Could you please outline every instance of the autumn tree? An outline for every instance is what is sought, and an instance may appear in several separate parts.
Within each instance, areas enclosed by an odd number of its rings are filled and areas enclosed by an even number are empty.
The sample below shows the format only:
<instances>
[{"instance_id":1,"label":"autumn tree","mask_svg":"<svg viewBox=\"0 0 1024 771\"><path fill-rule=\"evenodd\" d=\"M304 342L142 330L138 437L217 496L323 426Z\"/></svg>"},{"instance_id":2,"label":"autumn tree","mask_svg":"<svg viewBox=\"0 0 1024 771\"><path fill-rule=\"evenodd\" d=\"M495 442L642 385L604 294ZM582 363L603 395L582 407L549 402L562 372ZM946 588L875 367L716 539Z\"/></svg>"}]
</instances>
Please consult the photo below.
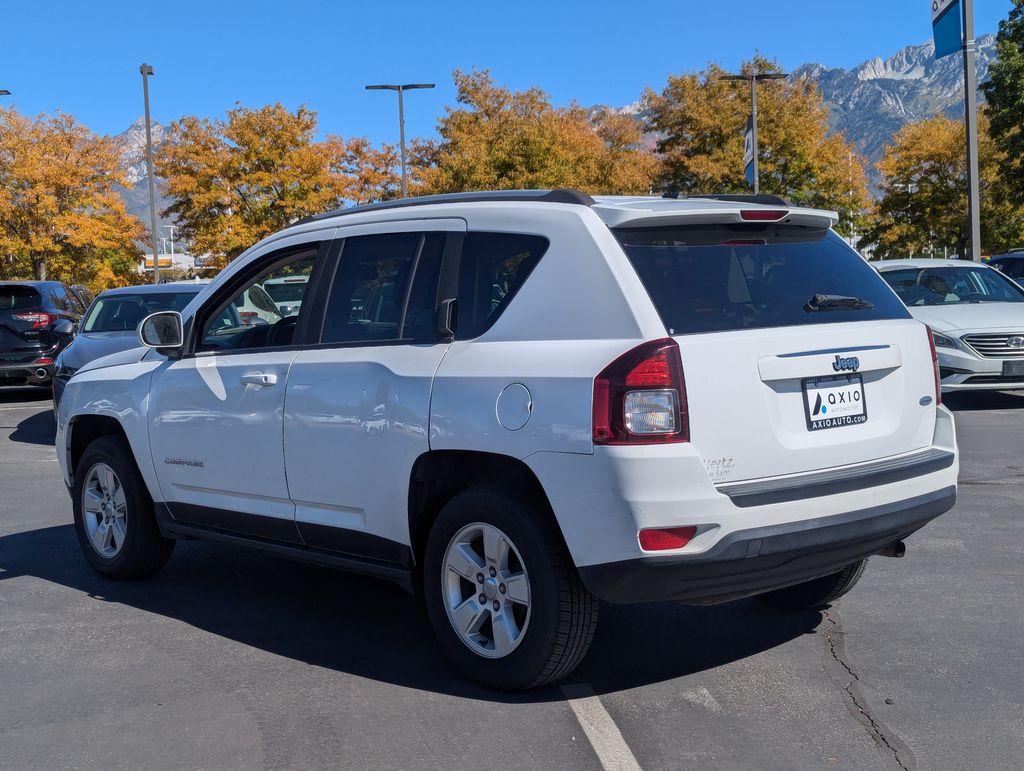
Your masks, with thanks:
<instances>
[{"instance_id":1,"label":"autumn tree","mask_svg":"<svg viewBox=\"0 0 1024 771\"><path fill-rule=\"evenodd\" d=\"M944 246L965 255L968 241L966 147L964 123L942 116L937 117L904 126L894 137L877 166L883 176L882 197L878 204L872 225L860 242L860 246L873 249L874 256L881 258L902 258L926 253L940 255ZM993 252L1024 242L1024 210L1007 200L1003 173L1007 158L988 135L988 116L982 111L979 115L980 200L983 249Z\"/></svg>"},{"instance_id":2,"label":"autumn tree","mask_svg":"<svg viewBox=\"0 0 1024 771\"><path fill-rule=\"evenodd\" d=\"M386 144L376 148L366 138L354 138L346 141L332 137L333 145L337 153L333 169L344 181L347 199L354 204L363 204L394 199L401 196L401 178L400 155L396 147ZM419 188L418 180L414 175L410 191Z\"/></svg>"},{"instance_id":3,"label":"autumn tree","mask_svg":"<svg viewBox=\"0 0 1024 771\"><path fill-rule=\"evenodd\" d=\"M12 109L0 109L0 256L0 277L62 280L71 283L88 283L96 290L131 282L141 253L135 243L145 235L141 223L128 213L114 186L128 186L118 148L111 140L98 136L69 116L61 113L29 119Z\"/></svg>"},{"instance_id":4,"label":"autumn tree","mask_svg":"<svg viewBox=\"0 0 1024 771\"><path fill-rule=\"evenodd\" d=\"M646 89L641 102L647 129L658 137L657 148L662 160L657 187L685 194L751 192L744 174L743 134L750 111L750 92L746 83L722 80L726 71L713 63L702 71L670 76L660 93ZM844 221L859 217L870 203L862 158L842 136L830 133L827 108L816 85L810 79L793 78L783 81L762 83L759 87L759 178L761 191L782 196L798 204L838 210ZM776 62L759 57L741 66L743 74L781 72Z\"/></svg>"},{"instance_id":5,"label":"autumn tree","mask_svg":"<svg viewBox=\"0 0 1024 771\"><path fill-rule=\"evenodd\" d=\"M420 192L437 193L487 189L574 188L591 193L648 193L657 164L643 145L641 129L635 118L608 110L588 110L576 104L565 107L554 107L548 95L537 87L518 92L496 85L488 71L458 72L454 72L458 107L448 107L438 123L439 141L419 144L413 150L413 167L421 180Z\"/></svg>"},{"instance_id":6,"label":"autumn tree","mask_svg":"<svg viewBox=\"0 0 1024 771\"><path fill-rule=\"evenodd\" d=\"M343 172L347 148L339 138L316 141L317 114L303 106L292 112L277 103L256 109L240 106L228 111L225 120L186 116L172 123L166 142L156 160L156 175L162 179L165 194L173 201L163 216L173 215L195 254L211 254L229 261L256 242L305 216L338 206L348 196L351 180Z\"/></svg>"},{"instance_id":7,"label":"autumn tree","mask_svg":"<svg viewBox=\"0 0 1024 771\"><path fill-rule=\"evenodd\" d=\"M1024 206L1024 0L1014 0L1008 18L1000 22L996 43L996 61L991 62L988 79L981 87L987 100L987 112L990 118L990 133L997 147L1004 157L1003 176L1007 183L1006 193L1009 199Z\"/></svg>"}]
</instances>

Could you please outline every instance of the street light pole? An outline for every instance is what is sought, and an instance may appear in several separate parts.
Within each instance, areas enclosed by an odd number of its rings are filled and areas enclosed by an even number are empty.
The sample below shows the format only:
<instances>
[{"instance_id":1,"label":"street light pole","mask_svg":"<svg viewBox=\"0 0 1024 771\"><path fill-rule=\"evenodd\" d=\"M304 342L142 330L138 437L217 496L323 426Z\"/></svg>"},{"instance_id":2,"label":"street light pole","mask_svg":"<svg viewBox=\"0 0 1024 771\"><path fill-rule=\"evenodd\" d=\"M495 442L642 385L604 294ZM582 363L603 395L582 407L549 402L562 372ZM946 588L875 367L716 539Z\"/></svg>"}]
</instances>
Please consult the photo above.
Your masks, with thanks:
<instances>
[{"instance_id":1,"label":"street light pole","mask_svg":"<svg viewBox=\"0 0 1024 771\"><path fill-rule=\"evenodd\" d=\"M5 96L12 95L10 91L6 89L0 89L0 96Z\"/></svg>"},{"instance_id":2,"label":"street light pole","mask_svg":"<svg viewBox=\"0 0 1024 771\"><path fill-rule=\"evenodd\" d=\"M148 77L154 75L154 70L151 64L142 63L139 69L143 81L145 116L145 125L147 152L147 168L149 195L153 259L153 284L159 284L159 257L157 243L158 236L157 229L156 201L153 162L151 122L148 86Z\"/></svg>"},{"instance_id":3,"label":"street light pole","mask_svg":"<svg viewBox=\"0 0 1024 771\"><path fill-rule=\"evenodd\" d=\"M979 159L977 121L975 47L973 13L973 0L962 0L964 38L963 43L965 82L965 100L966 136L968 160L968 203L970 242L970 260L980 261L981 253L979 168Z\"/></svg>"},{"instance_id":4,"label":"street light pole","mask_svg":"<svg viewBox=\"0 0 1024 771\"><path fill-rule=\"evenodd\" d=\"M178 226L174 225L163 225L164 229L170 229L170 256L173 267L174 247L175 232Z\"/></svg>"},{"instance_id":5,"label":"street light pole","mask_svg":"<svg viewBox=\"0 0 1024 771\"><path fill-rule=\"evenodd\" d=\"M389 90L396 91L398 95L400 134L401 180L402 197L408 197L405 132L404 113L404 102L403 95L406 90L435 88L435 84L378 84L365 86L365 90Z\"/></svg>"},{"instance_id":6,"label":"street light pole","mask_svg":"<svg viewBox=\"0 0 1024 771\"><path fill-rule=\"evenodd\" d=\"M745 74L729 75L722 76L722 80L735 81L749 81L751 86L751 126L753 155L752 160L753 170L753 191L755 195L760 193L759 175L758 130L757 83L763 80L781 80L790 76L785 73L755 73L749 75Z\"/></svg>"}]
</instances>

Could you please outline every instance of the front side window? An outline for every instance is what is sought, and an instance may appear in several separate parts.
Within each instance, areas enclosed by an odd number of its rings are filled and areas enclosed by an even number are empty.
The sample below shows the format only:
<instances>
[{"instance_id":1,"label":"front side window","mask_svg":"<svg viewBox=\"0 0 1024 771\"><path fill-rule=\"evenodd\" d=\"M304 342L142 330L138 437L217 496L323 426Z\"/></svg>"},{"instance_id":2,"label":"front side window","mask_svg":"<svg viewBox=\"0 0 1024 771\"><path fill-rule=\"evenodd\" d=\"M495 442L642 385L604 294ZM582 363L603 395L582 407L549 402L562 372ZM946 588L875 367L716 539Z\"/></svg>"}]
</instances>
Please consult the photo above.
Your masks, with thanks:
<instances>
[{"instance_id":1,"label":"front side window","mask_svg":"<svg viewBox=\"0 0 1024 771\"><path fill-rule=\"evenodd\" d=\"M909 307L994 302L1024 302L1024 292L998 272L987 267L942 267L931 268L911 267L884 270L881 275Z\"/></svg>"},{"instance_id":2,"label":"front side window","mask_svg":"<svg viewBox=\"0 0 1024 771\"><path fill-rule=\"evenodd\" d=\"M221 352L280 347L292 345L300 311L305 297L305 291L286 313L270 300L264 288L266 282L288 277L303 277L302 287L306 287L317 256L317 249L307 249L279 260L270 268L247 280L242 287L236 290L228 301L219 305L214 313L205 319L197 350Z\"/></svg>"},{"instance_id":3,"label":"front side window","mask_svg":"<svg viewBox=\"0 0 1024 771\"><path fill-rule=\"evenodd\" d=\"M435 308L437 287L445 241L444 232L396 233L350 237L345 240L328 302L321 339L321 343L350 343L404 340L424 340L435 338Z\"/></svg>"},{"instance_id":4,"label":"front side window","mask_svg":"<svg viewBox=\"0 0 1024 771\"><path fill-rule=\"evenodd\" d=\"M168 292L157 293L121 294L99 298L92 306L81 327L83 332L90 333L125 331L134 331L142 320L150 314L162 311L180 311L194 298L196 293Z\"/></svg>"}]
</instances>

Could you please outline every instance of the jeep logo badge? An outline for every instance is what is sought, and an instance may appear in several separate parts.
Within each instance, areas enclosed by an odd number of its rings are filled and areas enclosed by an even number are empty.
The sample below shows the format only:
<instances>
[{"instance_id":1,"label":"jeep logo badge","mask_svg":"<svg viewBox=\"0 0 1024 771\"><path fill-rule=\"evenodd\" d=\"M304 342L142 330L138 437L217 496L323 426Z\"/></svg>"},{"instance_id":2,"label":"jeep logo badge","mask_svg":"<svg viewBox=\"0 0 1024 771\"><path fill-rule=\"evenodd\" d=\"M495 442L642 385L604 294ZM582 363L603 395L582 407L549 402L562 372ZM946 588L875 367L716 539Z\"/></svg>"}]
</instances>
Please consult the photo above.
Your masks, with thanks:
<instances>
[{"instance_id":1,"label":"jeep logo badge","mask_svg":"<svg viewBox=\"0 0 1024 771\"><path fill-rule=\"evenodd\" d=\"M832 365L835 372L848 371L855 372L859 369L860 363L858 357L842 357L836 354L835 359Z\"/></svg>"}]
</instances>

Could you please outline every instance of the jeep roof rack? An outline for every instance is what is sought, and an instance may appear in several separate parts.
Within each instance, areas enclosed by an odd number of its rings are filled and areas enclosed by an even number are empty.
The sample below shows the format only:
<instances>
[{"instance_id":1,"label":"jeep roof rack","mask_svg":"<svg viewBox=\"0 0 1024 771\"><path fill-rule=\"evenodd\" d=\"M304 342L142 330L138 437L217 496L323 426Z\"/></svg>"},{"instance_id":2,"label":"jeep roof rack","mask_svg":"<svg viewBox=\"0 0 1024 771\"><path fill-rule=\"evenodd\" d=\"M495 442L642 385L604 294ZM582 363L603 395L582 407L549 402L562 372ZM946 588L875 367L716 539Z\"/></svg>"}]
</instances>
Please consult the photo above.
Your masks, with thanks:
<instances>
[{"instance_id":1,"label":"jeep roof rack","mask_svg":"<svg viewBox=\"0 0 1024 771\"><path fill-rule=\"evenodd\" d=\"M663 198L682 199L705 199L722 201L793 207L792 203L779 196L768 194L709 194L681 195L676 192L667 192L662 195Z\"/></svg>"},{"instance_id":2,"label":"jeep roof rack","mask_svg":"<svg viewBox=\"0 0 1024 771\"><path fill-rule=\"evenodd\" d=\"M451 193L400 199L339 209L309 216L299 220L293 224L298 225L335 217L363 212L403 208L415 206L436 204L499 201L522 201L573 204L589 206L596 202L589 195L573 189L541 189L539 190L507 190Z\"/></svg>"}]
</instances>

